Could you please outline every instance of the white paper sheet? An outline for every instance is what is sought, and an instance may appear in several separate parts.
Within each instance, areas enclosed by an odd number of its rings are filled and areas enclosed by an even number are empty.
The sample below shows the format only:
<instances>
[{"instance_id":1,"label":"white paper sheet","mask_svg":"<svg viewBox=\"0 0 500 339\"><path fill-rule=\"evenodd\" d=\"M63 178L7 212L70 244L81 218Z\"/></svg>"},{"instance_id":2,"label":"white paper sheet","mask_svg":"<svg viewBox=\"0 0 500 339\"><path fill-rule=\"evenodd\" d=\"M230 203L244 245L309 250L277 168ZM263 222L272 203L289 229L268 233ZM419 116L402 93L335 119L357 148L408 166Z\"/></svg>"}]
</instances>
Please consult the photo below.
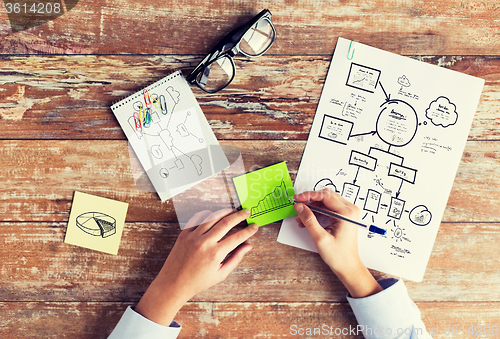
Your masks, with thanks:
<instances>
[{"instance_id":1,"label":"white paper sheet","mask_svg":"<svg viewBox=\"0 0 500 339\"><path fill-rule=\"evenodd\" d=\"M140 162L162 201L166 200L227 168L229 163L206 119L188 84L180 72L176 72L114 104L111 108L120 124Z\"/></svg>"},{"instance_id":2,"label":"white paper sheet","mask_svg":"<svg viewBox=\"0 0 500 339\"><path fill-rule=\"evenodd\" d=\"M422 280L453 183L484 83L482 79L380 50L339 37L295 182L296 193L326 187L336 190L360 208L362 221L386 229L388 233L383 237L360 228L358 241L361 259L367 267L415 281ZM312 251L317 251L307 231L298 227L293 217L284 220L278 238L279 242Z\"/></svg>"}]
</instances>

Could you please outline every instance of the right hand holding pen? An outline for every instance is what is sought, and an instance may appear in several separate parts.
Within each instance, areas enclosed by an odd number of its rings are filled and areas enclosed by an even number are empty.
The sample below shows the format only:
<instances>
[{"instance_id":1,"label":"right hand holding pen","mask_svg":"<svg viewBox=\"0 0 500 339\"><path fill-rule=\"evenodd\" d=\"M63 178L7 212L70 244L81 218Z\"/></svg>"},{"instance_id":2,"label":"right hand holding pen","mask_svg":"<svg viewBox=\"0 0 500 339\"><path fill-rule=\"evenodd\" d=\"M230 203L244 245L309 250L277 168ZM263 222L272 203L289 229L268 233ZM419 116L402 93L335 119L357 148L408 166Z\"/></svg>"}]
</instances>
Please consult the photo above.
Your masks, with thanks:
<instances>
[{"instance_id":1,"label":"right hand holding pen","mask_svg":"<svg viewBox=\"0 0 500 339\"><path fill-rule=\"evenodd\" d=\"M382 290L378 283L361 261L358 250L358 227L351 225L347 222L336 218L330 218L331 225L325 228L320 225L314 213L306 205L298 203L294 206L298 214L297 221L300 227L306 227L321 257L341 281L348 290L353 298L359 298L374 294ZM295 195L295 200L312 203L320 207L353 219L359 219L360 212L358 207L346 200L337 193L329 189L318 191L310 191Z\"/></svg>"},{"instance_id":2,"label":"right hand holding pen","mask_svg":"<svg viewBox=\"0 0 500 339\"><path fill-rule=\"evenodd\" d=\"M348 271L360 265L361 263L358 252L358 244L357 240L358 228L348 224L349 223L335 218L330 218L331 225L325 228L320 225L314 213L305 204L296 204L295 208L298 214L299 227L306 227L309 232L316 247L320 255L325 262L332 270L335 274L347 274ZM330 189L326 189L319 191L310 191L295 195L295 199L299 201L308 202L331 211L353 219L358 219L360 214L358 207L346 200L337 193Z\"/></svg>"}]
</instances>

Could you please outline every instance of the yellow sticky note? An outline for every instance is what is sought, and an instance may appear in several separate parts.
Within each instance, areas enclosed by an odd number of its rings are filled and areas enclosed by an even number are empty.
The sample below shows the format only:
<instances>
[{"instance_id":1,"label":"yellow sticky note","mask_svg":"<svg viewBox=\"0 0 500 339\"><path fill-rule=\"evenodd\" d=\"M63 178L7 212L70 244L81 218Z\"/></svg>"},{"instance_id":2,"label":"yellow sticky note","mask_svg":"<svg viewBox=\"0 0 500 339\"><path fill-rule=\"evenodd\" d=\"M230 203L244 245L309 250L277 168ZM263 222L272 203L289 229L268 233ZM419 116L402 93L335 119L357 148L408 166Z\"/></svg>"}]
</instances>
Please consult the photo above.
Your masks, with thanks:
<instances>
[{"instance_id":1,"label":"yellow sticky note","mask_svg":"<svg viewBox=\"0 0 500 339\"><path fill-rule=\"evenodd\" d=\"M76 191L74 197L69 220L65 240L64 242L70 244L115 255L117 254L122 234L128 207L128 203L118 201Z\"/></svg>"}]
</instances>

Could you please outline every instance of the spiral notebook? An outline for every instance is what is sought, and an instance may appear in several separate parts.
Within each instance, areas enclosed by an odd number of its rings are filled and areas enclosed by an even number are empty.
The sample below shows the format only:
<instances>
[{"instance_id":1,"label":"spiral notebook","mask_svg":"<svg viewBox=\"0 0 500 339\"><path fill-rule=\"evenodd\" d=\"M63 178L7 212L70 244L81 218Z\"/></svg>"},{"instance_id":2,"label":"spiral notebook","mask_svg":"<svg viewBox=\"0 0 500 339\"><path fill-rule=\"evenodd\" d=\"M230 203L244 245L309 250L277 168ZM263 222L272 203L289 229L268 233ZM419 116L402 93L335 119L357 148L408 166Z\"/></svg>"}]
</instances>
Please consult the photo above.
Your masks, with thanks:
<instances>
[{"instance_id":1,"label":"spiral notebook","mask_svg":"<svg viewBox=\"0 0 500 339\"><path fill-rule=\"evenodd\" d=\"M114 104L111 108L139 160L161 200L165 201L229 167L229 163L188 84L181 72L177 71L168 76Z\"/></svg>"}]
</instances>

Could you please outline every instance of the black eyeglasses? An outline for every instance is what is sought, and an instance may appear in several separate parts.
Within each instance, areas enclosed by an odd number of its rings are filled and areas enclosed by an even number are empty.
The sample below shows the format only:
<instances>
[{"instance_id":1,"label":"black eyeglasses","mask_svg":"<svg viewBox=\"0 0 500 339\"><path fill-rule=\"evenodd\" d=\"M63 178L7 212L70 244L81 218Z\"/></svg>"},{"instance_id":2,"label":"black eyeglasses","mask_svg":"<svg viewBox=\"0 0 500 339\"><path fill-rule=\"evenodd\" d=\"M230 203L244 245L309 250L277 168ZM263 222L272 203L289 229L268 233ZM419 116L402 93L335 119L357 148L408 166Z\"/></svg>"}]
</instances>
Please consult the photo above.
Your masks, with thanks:
<instances>
[{"instance_id":1,"label":"black eyeglasses","mask_svg":"<svg viewBox=\"0 0 500 339\"><path fill-rule=\"evenodd\" d=\"M271 20L271 12L265 9L247 23L239 27L231 32L214 47L211 51L195 68L186 78L189 83L198 85L203 90L209 93L214 93L224 88L233 80L235 72L235 67L233 58L236 54L241 53L248 57L257 57L265 53L271 46L276 38L276 32Z\"/></svg>"}]
</instances>

